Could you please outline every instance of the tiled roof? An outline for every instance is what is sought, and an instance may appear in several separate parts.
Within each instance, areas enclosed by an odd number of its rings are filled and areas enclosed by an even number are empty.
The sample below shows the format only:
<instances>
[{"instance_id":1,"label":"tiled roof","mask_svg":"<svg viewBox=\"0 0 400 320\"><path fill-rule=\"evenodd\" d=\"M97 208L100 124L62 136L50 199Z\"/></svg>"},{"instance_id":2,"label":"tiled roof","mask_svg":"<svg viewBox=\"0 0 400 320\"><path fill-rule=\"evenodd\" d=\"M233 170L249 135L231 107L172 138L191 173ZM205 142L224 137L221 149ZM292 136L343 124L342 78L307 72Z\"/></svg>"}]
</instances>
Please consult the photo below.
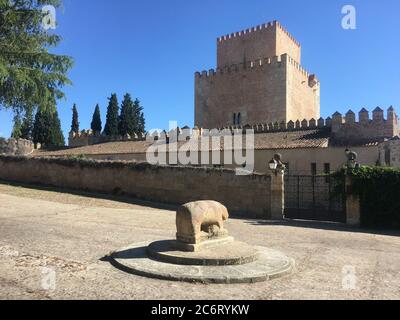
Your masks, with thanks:
<instances>
[{"instance_id":1,"label":"tiled roof","mask_svg":"<svg viewBox=\"0 0 400 320\"><path fill-rule=\"evenodd\" d=\"M317 148L327 148L331 146L375 146L382 142L381 139L371 139L360 141L343 142L335 141L331 138L331 134L329 130L323 129L315 129L311 130L304 130L282 131L255 134L254 148L257 150L271 150L294 149ZM88 146L52 151L41 150L35 151L34 156L61 156L84 155L138 154L146 153L148 149L152 144L151 142L141 141L118 141L99 144ZM178 144L172 143L167 146L170 148L176 147L180 148L188 142L179 142ZM194 149L200 150L200 142L192 142L194 145ZM224 150L224 145L222 140L220 149ZM208 150L214 150L211 146ZM242 145L245 146L245 141Z\"/></svg>"},{"instance_id":2,"label":"tiled roof","mask_svg":"<svg viewBox=\"0 0 400 320\"><path fill-rule=\"evenodd\" d=\"M317 130L301 130L276 132L264 133L255 135L255 149L259 150L278 149L285 149L308 148L326 148L329 146L330 130Z\"/></svg>"},{"instance_id":3,"label":"tiled roof","mask_svg":"<svg viewBox=\"0 0 400 320\"><path fill-rule=\"evenodd\" d=\"M147 149L151 144L151 143L144 141L119 141L117 142L111 142L80 147L66 149L55 151L38 150L33 154L36 156L59 156L80 155L84 154L91 155L118 154L126 154L145 153Z\"/></svg>"},{"instance_id":4,"label":"tiled roof","mask_svg":"<svg viewBox=\"0 0 400 320\"><path fill-rule=\"evenodd\" d=\"M362 146L369 147L377 146L381 143L385 141L385 138L381 137L383 138L376 138L360 139L356 140L352 139L351 140L341 139L339 140L331 139L330 145L334 147L358 147Z\"/></svg>"}]
</instances>

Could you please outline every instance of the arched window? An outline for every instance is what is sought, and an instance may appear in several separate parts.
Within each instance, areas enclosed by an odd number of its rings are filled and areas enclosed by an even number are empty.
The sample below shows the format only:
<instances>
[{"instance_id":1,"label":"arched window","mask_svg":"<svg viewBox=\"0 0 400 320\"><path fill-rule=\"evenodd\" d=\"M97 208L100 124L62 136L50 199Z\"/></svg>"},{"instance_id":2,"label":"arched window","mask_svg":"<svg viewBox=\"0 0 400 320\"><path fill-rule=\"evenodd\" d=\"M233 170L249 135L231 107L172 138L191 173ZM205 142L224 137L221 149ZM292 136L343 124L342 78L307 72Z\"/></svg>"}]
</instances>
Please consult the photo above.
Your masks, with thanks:
<instances>
[{"instance_id":1,"label":"arched window","mask_svg":"<svg viewBox=\"0 0 400 320\"><path fill-rule=\"evenodd\" d=\"M233 124L236 125L236 121L237 117L236 119L236 113L234 113L233 118Z\"/></svg>"},{"instance_id":2,"label":"arched window","mask_svg":"<svg viewBox=\"0 0 400 320\"><path fill-rule=\"evenodd\" d=\"M241 113L238 113L237 120L237 124L240 125L241 123Z\"/></svg>"}]
</instances>

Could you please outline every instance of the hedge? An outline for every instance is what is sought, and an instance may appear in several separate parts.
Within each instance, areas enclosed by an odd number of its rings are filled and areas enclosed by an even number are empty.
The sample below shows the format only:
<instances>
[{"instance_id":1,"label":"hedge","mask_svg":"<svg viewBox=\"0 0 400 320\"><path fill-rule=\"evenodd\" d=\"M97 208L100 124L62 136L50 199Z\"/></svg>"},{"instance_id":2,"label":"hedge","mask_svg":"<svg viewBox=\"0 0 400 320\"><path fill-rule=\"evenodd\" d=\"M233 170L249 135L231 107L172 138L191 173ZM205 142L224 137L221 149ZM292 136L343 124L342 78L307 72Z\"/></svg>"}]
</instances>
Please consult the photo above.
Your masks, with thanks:
<instances>
[{"instance_id":1,"label":"hedge","mask_svg":"<svg viewBox=\"0 0 400 320\"><path fill-rule=\"evenodd\" d=\"M400 229L400 170L392 168L363 166L357 169L348 169L347 172L351 177L352 181L352 187L348 192L360 196L361 216L361 226L369 228L389 228Z\"/></svg>"}]
</instances>

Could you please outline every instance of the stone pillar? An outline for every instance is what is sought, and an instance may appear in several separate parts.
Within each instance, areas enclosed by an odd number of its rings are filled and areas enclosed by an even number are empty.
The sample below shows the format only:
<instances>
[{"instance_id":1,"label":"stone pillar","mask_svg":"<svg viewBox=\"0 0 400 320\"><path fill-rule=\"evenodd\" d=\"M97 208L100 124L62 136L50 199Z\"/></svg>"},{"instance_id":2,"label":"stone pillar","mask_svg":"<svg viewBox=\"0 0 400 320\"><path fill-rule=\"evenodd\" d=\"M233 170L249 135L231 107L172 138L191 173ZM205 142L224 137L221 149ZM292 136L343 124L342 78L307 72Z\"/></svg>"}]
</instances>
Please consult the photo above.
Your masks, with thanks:
<instances>
[{"instance_id":1,"label":"stone pillar","mask_svg":"<svg viewBox=\"0 0 400 320\"><path fill-rule=\"evenodd\" d=\"M271 188L270 197L271 219L274 220L284 220L284 210L285 206L284 204L285 200L284 197L284 170L279 170L279 169L271 174Z\"/></svg>"},{"instance_id":2,"label":"stone pillar","mask_svg":"<svg viewBox=\"0 0 400 320\"><path fill-rule=\"evenodd\" d=\"M360 200L358 196L357 195L353 195L351 191L352 187L352 183L351 178L348 174L346 177L346 221L347 225L358 227L360 226L361 222L360 215L361 217L360 206Z\"/></svg>"}]
</instances>

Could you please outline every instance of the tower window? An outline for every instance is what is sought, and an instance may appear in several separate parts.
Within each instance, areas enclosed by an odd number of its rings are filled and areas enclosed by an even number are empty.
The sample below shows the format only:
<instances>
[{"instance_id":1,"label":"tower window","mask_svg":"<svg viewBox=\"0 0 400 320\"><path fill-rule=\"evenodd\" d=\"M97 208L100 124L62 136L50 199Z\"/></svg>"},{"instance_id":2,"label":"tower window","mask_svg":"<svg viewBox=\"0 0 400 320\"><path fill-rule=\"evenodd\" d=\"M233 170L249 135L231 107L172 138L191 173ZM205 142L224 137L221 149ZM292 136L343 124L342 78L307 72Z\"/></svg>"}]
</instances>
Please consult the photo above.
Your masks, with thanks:
<instances>
[{"instance_id":1,"label":"tower window","mask_svg":"<svg viewBox=\"0 0 400 320\"><path fill-rule=\"evenodd\" d=\"M241 113L238 113L237 120L237 124L240 125L241 123Z\"/></svg>"},{"instance_id":2,"label":"tower window","mask_svg":"<svg viewBox=\"0 0 400 320\"><path fill-rule=\"evenodd\" d=\"M236 120L237 122L236 118L237 119L236 117L236 113L234 113L233 118L233 124L236 125Z\"/></svg>"}]
</instances>

